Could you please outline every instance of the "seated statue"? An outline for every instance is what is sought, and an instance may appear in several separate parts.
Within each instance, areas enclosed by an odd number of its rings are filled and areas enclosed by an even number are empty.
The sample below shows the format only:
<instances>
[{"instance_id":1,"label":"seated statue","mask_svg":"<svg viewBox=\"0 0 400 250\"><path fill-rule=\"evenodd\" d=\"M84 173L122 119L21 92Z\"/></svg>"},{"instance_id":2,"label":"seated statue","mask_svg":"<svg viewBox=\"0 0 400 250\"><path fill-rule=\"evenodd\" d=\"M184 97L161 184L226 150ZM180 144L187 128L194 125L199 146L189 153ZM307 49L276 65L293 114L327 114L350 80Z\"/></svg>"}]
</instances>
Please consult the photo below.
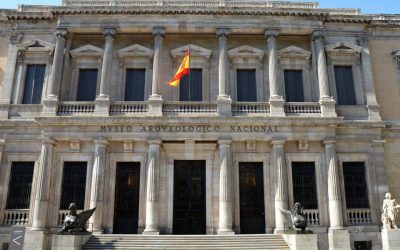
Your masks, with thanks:
<instances>
[{"instance_id":1,"label":"seated statue","mask_svg":"<svg viewBox=\"0 0 400 250\"><path fill-rule=\"evenodd\" d=\"M305 232L308 223L306 218L303 212L303 208L301 204L297 202L294 205L294 206L292 211L286 210L281 209L281 213L285 216L285 230L288 231L300 231Z\"/></svg>"},{"instance_id":2,"label":"seated statue","mask_svg":"<svg viewBox=\"0 0 400 250\"><path fill-rule=\"evenodd\" d=\"M383 212L381 218L383 224L383 228L386 229L397 229L396 221L398 212L397 209L400 208L400 205L396 203L395 199L392 199L391 193L386 193L385 198L383 202Z\"/></svg>"},{"instance_id":3,"label":"seated statue","mask_svg":"<svg viewBox=\"0 0 400 250\"><path fill-rule=\"evenodd\" d=\"M69 233L70 234L76 234L83 233L87 232L86 224L88 220L93 214L96 208L84 211L79 214L77 214L77 207L75 203L71 203L69 207L70 212L68 214L65 218L64 223L62 228L59 232L59 234Z\"/></svg>"}]
</instances>

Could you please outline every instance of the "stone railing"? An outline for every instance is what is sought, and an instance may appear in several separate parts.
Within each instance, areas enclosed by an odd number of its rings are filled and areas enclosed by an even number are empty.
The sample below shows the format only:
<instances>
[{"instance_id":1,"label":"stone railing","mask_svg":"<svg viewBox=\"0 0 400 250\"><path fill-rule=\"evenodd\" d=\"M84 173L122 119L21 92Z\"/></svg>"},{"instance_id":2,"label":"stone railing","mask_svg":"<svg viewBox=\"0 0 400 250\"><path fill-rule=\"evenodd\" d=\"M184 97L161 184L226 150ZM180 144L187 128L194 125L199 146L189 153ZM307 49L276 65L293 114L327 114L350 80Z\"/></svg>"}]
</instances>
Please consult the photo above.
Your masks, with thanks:
<instances>
[{"instance_id":1,"label":"stone railing","mask_svg":"<svg viewBox=\"0 0 400 250\"><path fill-rule=\"evenodd\" d=\"M68 215L69 211L70 210L59 210L58 216L57 219L57 226L62 226L64 222L66 216ZM77 210L78 215L81 212L83 211L81 210Z\"/></svg>"},{"instance_id":2,"label":"stone railing","mask_svg":"<svg viewBox=\"0 0 400 250\"><path fill-rule=\"evenodd\" d=\"M288 102L284 104L284 110L287 115L299 115L303 114L312 115L317 115L321 114L321 108L319 103L315 102Z\"/></svg>"},{"instance_id":3,"label":"stone railing","mask_svg":"<svg viewBox=\"0 0 400 250\"><path fill-rule=\"evenodd\" d=\"M270 112L270 104L267 102L237 102L232 104L232 113L234 116L238 116L256 114L269 114Z\"/></svg>"},{"instance_id":4,"label":"stone railing","mask_svg":"<svg viewBox=\"0 0 400 250\"><path fill-rule=\"evenodd\" d=\"M148 103L146 102L114 102L111 104L110 111L110 115L115 115L134 114L140 114L147 113L148 109Z\"/></svg>"},{"instance_id":5,"label":"stone railing","mask_svg":"<svg viewBox=\"0 0 400 250\"><path fill-rule=\"evenodd\" d=\"M304 209L303 211L307 219L308 223L308 225L313 226L318 226L320 225L319 210L317 209Z\"/></svg>"},{"instance_id":6,"label":"stone railing","mask_svg":"<svg viewBox=\"0 0 400 250\"><path fill-rule=\"evenodd\" d=\"M169 115L190 114L217 114L217 104L214 102L165 102L163 103L163 107L162 109L164 114Z\"/></svg>"},{"instance_id":7,"label":"stone railing","mask_svg":"<svg viewBox=\"0 0 400 250\"><path fill-rule=\"evenodd\" d=\"M95 103L93 102L63 102L58 105L57 114L60 115L76 115L94 113L95 111Z\"/></svg>"},{"instance_id":8,"label":"stone railing","mask_svg":"<svg viewBox=\"0 0 400 250\"><path fill-rule=\"evenodd\" d=\"M346 212L346 224L349 225L367 225L372 223L371 216L371 210L369 209L347 209Z\"/></svg>"},{"instance_id":9,"label":"stone railing","mask_svg":"<svg viewBox=\"0 0 400 250\"><path fill-rule=\"evenodd\" d=\"M29 209L13 209L11 210L5 210L3 214L2 225L8 226L15 225L28 225L29 219Z\"/></svg>"}]
</instances>

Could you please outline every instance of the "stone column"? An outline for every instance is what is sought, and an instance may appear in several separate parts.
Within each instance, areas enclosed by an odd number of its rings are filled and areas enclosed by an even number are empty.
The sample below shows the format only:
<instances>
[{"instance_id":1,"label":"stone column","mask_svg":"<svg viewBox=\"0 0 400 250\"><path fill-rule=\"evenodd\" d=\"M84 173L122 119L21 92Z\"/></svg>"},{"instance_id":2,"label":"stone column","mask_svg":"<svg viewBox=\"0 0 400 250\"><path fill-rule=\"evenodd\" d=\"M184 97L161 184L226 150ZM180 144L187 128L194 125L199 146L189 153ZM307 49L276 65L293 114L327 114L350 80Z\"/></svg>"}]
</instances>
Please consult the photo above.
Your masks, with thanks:
<instances>
[{"instance_id":1,"label":"stone column","mask_svg":"<svg viewBox=\"0 0 400 250\"><path fill-rule=\"evenodd\" d=\"M36 230L41 231L46 230L48 213L47 213L49 201L50 185L51 174L53 153L54 145L54 140L50 139L44 139L42 142L41 153L39 161L37 184L35 199L34 212L33 217L32 230Z\"/></svg>"},{"instance_id":2,"label":"stone column","mask_svg":"<svg viewBox=\"0 0 400 250\"><path fill-rule=\"evenodd\" d=\"M368 39L365 38L358 41L359 45L362 47L361 52L361 60L363 75L363 79L365 84L366 98L369 117L369 120L373 120L380 121L381 119L379 112L379 106L377 102L376 97L374 85L374 81L372 71L372 65L371 61L370 54Z\"/></svg>"},{"instance_id":3,"label":"stone column","mask_svg":"<svg viewBox=\"0 0 400 250\"><path fill-rule=\"evenodd\" d=\"M317 59L317 69L319 89L319 94L320 98L319 101L321 106L321 110L322 116L332 117L336 117L335 106L335 100L331 97L329 88L328 73L326 59L325 47L324 40L325 35L324 31L319 30L313 33L313 38L315 46L315 50Z\"/></svg>"},{"instance_id":4,"label":"stone column","mask_svg":"<svg viewBox=\"0 0 400 250\"><path fill-rule=\"evenodd\" d=\"M95 140L94 143L95 150L94 155L94 160L92 172L91 188L90 199L90 209L96 207L96 210L93 216L90 218L89 223L91 223L93 227L93 232L97 233L101 233L103 230L103 224L102 220L103 216L104 194L104 180L105 176L104 176L106 164L106 148L108 144L108 140L103 140ZM91 228L91 225L88 226Z\"/></svg>"},{"instance_id":5,"label":"stone column","mask_svg":"<svg viewBox=\"0 0 400 250\"><path fill-rule=\"evenodd\" d=\"M12 31L9 35L9 41L8 54L7 61L4 74L3 86L0 98L0 119L8 119L9 105L10 105L15 73L16 67L16 63L18 55L18 51L17 44L22 40L22 34Z\"/></svg>"},{"instance_id":6,"label":"stone column","mask_svg":"<svg viewBox=\"0 0 400 250\"><path fill-rule=\"evenodd\" d=\"M329 244L329 249L350 249L350 237L348 231L344 230L343 223L342 207L341 198L339 175L339 168L337 163L336 148L335 140L328 139L324 141L325 161L326 166L328 169L328 195L329 215L329 219L330 225L328 234Z\"/></svg>"},{"instance_id":7,"label":"stone column","mask_svg":"<svg viewBox=\"0 0 400 250\"><path fill-rule=\"evenodd\" d=\"M233 196L232 191L232 173L231 150L231 140L218 140L220 151L220 165L219 188L219 223L218 234L225 234L233 235L234 233L232 226L233 225L232 220L232 208L233 204L232 200Z\"/></svg>"},{"instance_id":8,"label":"stone column","mask_svg":"<svg viewBox=\"0 0 400 250\"><path fill-rule=\"evenodd\" d=\"M101 72L100 86L99 90L99 94L96 99L95 113L99 115L104 115L108 116L109 114L110 99L107 93L107 89L111 81L112 64L113 50L114 41L116 34L116 28L104 28L103 32L105 39L104 53L103 58Z\"/></svg>"},{"instance_id":9,"label":"stone column","mask_svg":"<svg viewBox=\"0 0 400 250\"><path fill-rule=\"evenodd\" d=\"M387 171L387 167L385 161L385 151L384 147L385 143L385 140L372 140L371 149L372 147L372 156L371 158L373 162L374 170L375 182L376 180L375 186L379 187L376 191L375 198L376 204L371 204L371 208L375 207L376 215L372 217L375 218L376 223L380 223L381 215L383 213L381 204L385 198L385 194L389 191Z\"/></svg>"},{"instance_id":10,"label":"stone column","mask_svg":"<svg viewBox=\"0 0 400 250\"><path fill-rule=\"evenodd\" d=\"M216 33L219 40L219 57L218 76L218 80L219 94L217 100L218 110L218 114L222 116L232 116L231 107L232 102L231 98L227 93L227 87L229 83L229 70L228 65L229 63L227 53L227 39L230 33L230 30L226 28L218 28Z\"/></svg>"},{"instance_id":11,"label":"stone column","mask_svg":"<svg viewBox=\"0 0 400 250\"><path fill-rule=\"evenodd\" d=\"M275 188L275 233L279 233L284 230L284 225L285 219L281 212L281 209L288 210L288 178L287 167L285 159L284 145L285 141L283 140L275 140L271 142L273 147L272 149L273 153L272 158L273 163L271 164L276 171Z\"/></svg>"},{"instance_id":12,"label":"stone column","mask_svg":"<svg viewBox=\"0 0 400 250\"><path fill-rule=\"evenodd\" d=\"M58 95L59 89L61 85L62 73L66 41L68 33L67 29L62 28L58 28L55 33L56 39L54 55L53 64L51 73L48 85L49 85L48 93L47 97L43 99L43 114L46 115L55 116L57 111L58 99Z\"/></svg>"},{"instance_id":13,"label":"stone column","mask_svg":"<svg viewBox=\"0 0 400 250\"><path fill-rule=\"evenodd\" d=\"M160 69L161 57L163 38L166 32L164 27L153 27L154 43L154 50L152 80L152 87L151 94L149 98L149 108L148 115L153 116L162 116L162 97L159 93L158 87L160 83Z\"/></svg>"},{"instance_id":14,"label":"stone column","mask_svg":"<svg viewBox=\"0 0 400 250\"><path fill-rule=\"evenodd\" d=\"M284 109L284 101L282 97L282 90L277 79L277 68L278 64L277 57L276 38L279 34L278 30L273 29L269 29L265 31L265 36L267 40L268 50L268 60L269 80L270 96L269 103L270 101L271 116L285 116Z\"/></svg>"},{"instance_id":15,"label":"stone column","mask_svg":"<svg viewBox=\"0 0 400 250\"><path fill-rule=\"evenodd\" d=\"M143 234L158 235L159 233L159 220L158 216L159 200L158 194L159 176L159 159L161 140L149 140L149 150L147 174L147 182L146 205L146 222L145 229Z\"/></svg>"}]
</instances>

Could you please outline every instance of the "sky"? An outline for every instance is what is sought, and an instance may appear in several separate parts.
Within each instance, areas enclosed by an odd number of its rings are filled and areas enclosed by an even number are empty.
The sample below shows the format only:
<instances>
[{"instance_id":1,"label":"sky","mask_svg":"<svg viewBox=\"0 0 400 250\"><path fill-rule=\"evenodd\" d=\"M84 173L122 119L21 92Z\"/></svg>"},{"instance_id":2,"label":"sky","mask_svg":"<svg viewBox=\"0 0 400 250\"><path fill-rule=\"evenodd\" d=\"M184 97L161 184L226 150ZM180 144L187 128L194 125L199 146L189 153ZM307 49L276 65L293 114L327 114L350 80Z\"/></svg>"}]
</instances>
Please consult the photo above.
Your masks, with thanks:
<instances>
[{"instance_id":1,"label":"sky","mask_svg":"<svg viewBox=\"0 0 400 250\"><path fill-rule=\"evenodd\" d=\"M320 8L360 8L364 14L374 13L378 14L382 13L389 14L400 14L400 0L319 0L313 0L320 3ZM3 9L7 8L15 9L20 4L50 5L61 5L61 0L0 0L0 8ZM303 0L306 1L314 1L312 0Z\"/></svg>"}]
</instances>

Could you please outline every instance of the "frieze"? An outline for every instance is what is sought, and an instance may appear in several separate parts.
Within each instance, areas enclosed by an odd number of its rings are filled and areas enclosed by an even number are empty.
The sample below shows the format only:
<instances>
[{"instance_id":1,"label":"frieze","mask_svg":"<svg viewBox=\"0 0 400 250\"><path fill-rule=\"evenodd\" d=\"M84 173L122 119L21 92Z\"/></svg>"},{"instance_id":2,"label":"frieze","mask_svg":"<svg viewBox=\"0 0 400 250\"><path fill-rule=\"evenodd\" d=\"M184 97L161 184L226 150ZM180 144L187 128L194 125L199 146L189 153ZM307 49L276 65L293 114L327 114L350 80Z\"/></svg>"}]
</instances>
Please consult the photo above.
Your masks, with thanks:
<instances>
[{"instance_id":1,"label":"frieze","mask_svg":"<svg viewBox=\"0 0 400 250\"><path fill-rule=\"evenodd\" d=\"M106 133L274 133L279 132L278 126L261 125L200 125L145 125L141 126L133 125L104 125L99 127L99 132Z\"/></svg>"}]
</instances>

